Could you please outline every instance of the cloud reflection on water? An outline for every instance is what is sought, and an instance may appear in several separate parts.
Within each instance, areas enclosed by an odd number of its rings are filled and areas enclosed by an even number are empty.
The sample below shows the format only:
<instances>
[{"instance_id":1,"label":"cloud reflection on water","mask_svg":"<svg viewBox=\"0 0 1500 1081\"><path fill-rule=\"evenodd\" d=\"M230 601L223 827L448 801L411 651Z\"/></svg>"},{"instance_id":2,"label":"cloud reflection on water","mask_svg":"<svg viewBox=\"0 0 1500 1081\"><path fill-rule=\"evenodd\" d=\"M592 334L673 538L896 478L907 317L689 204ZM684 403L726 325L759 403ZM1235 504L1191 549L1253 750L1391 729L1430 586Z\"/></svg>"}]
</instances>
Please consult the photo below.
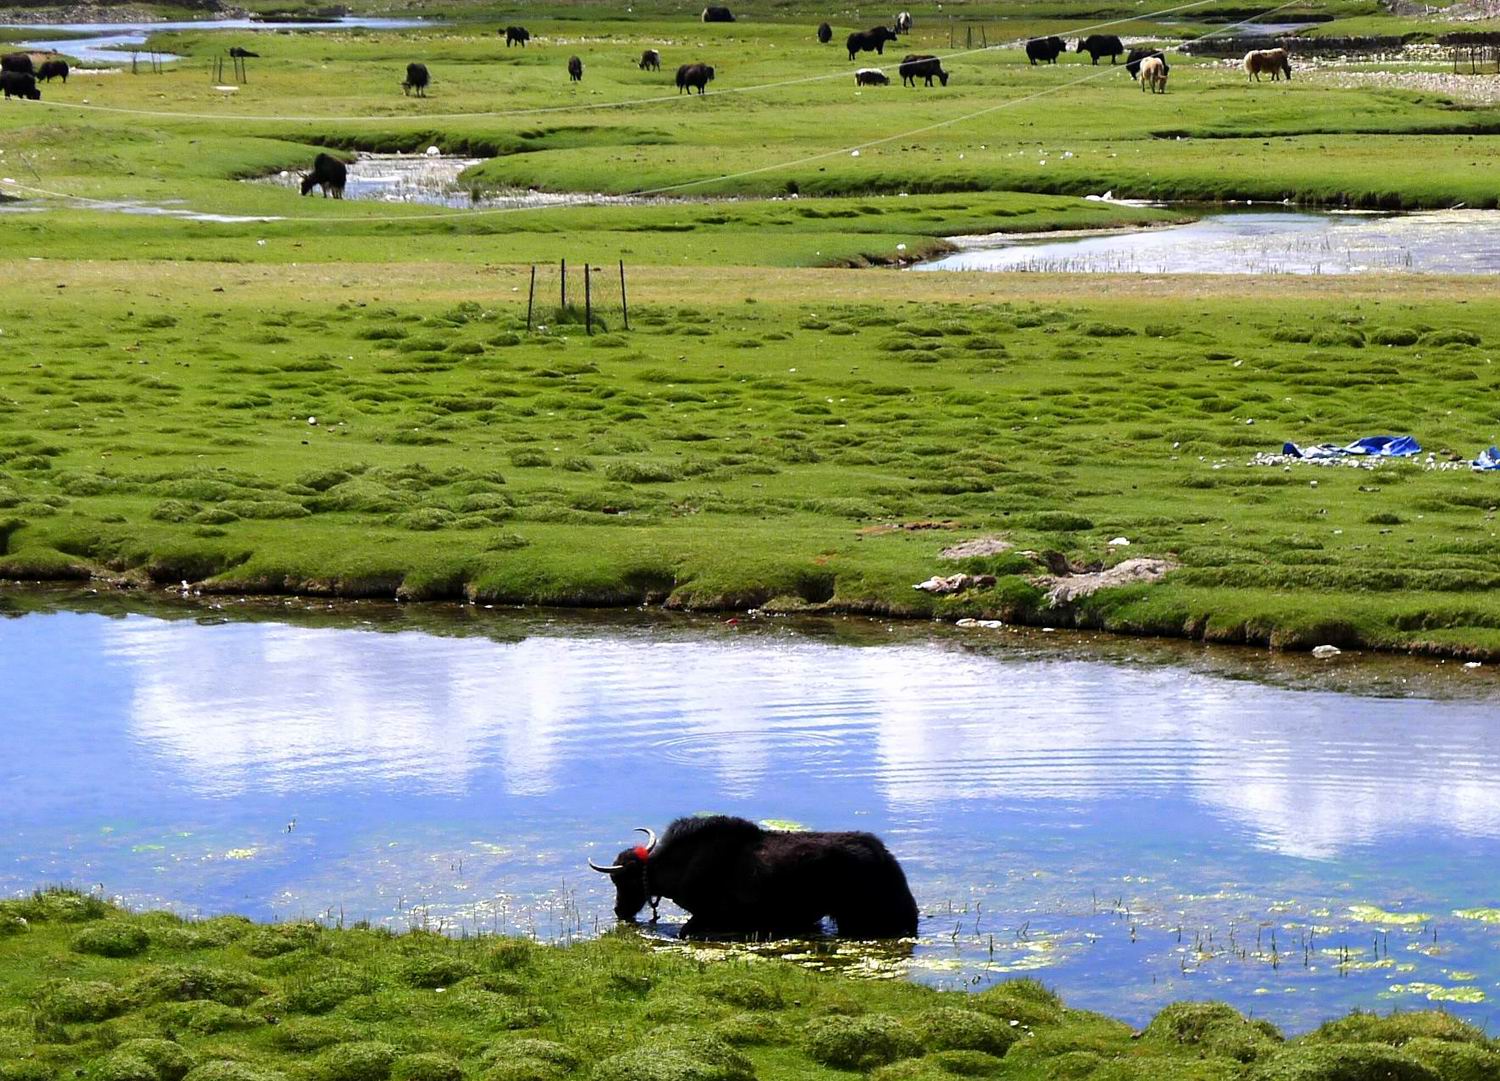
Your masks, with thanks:
<instances>
[{"instance_id":1,"label":"cloud reflection on water","mask_svg":"<svg viewBox=\"0 0 1500 1081\"><path fill-rule=\"evenodd\" d=\"M515 797L572 792L589 770L625 771L648 755L715 778L725 797L746 800L768 785L866 782L898 814L972 802L1053 801L1065 806L1133 795L1176 795L1249 832L1255 843L1286 855L1324 859L1396 835L1500 837L1500 748L1490 710L1482 704L1380 700L1276 689L1166 669L1128 669L1090 662L996 659L941 646L837 647L802 641L656 642L637 636L531 637L519 642L245 624L214 627L132 618L108 624L105 653L131 671L130 727L139 743L172 760L184 783L204 795L228 797L254 789L299 791L373 785L459 796L494 780Z\"/></svg>"}]
</instances>

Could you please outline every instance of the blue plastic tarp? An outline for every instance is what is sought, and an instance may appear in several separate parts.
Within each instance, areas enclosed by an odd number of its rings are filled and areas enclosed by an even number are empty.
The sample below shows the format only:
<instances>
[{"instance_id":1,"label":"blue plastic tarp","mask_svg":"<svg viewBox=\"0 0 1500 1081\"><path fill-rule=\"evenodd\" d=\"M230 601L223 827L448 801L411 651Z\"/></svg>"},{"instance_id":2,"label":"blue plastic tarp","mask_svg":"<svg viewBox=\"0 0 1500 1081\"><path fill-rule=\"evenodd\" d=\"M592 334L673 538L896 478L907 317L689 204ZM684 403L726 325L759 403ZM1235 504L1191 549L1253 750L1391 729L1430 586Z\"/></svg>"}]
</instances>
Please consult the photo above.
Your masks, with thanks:
<instances>
[{"instance_id":1,"label":"blue plastic tarp","mask_svg":"<svg viewBox=\"0 0 1500 1081\"><path fill-rule=\"evenodd\" d=\"M1417 455L1422 448L1416 439L1409 435L1397 436L1377 436L1365 437L1343 446L1327 443L1304 447L1291 442L1284 443L1282 453L1293 457L1309 459L1330 458L1349 456L1406 457Z\"/></svg>"},{"instance_id":2,"label":"blue plastic tarp","mask_svg":"<svg viewBox=\"0 0 1500 1081\"><path fill-rule=\"evenodd\" d=\"M1491 471L1500 470L1500 449L1492 446L1483 451L1470 463L1473 470L1478 471Z\"/></svg>"}]
</instances>

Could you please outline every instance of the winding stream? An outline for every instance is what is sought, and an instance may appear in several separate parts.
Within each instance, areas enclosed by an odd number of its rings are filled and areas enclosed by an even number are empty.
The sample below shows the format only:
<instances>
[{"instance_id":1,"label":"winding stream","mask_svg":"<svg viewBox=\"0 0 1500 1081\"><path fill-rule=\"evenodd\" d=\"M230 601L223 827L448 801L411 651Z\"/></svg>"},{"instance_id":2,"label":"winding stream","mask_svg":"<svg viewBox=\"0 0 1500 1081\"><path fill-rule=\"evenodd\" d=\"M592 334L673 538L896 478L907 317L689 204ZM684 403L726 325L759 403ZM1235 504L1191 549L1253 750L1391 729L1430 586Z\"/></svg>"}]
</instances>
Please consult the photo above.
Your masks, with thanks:
<instances>
[{"instance_id":1,"label":"winding stream","mask_svg":"<svg viewBox=\"0 0 1500 1081\"><path fill-rule=\"evenodd\" d=\"M1314 212L1255 209L1209 215L1188 225L1051 238L1025 238L1001 235L951 238L961 250L912 267L925 272L962 270L1083 273L1214 274L1364 274L1369 273L1500 274L1500 211L1462 209L1405 214L1354 212Z\"/></svg>"},{"instance_id":2,"label":"winding stream","mask_svg":"<svg viewBox=\"0 0 1500 1081\"><path fill-rule=\"evenodd\" d=\"M12 719L0 772L0 892L63 881L190 913L365 918L389 925L515 931L562 942L612 924L610 887L583 864L621 849L634 827L701 811L880 833L903 861L924 914L920 941L908 958L853 949L812 963L862 964L946 986L982 986L1015 973L1036 973L1075 1003L1142 1022L1169 1000L1214 996L1298 1030L1345 1009L1442 1004L1481 1023L1492 1021L1500 980L1500 719L1489 671L1427 666L1463 698L1374 698L1328 690L1356 659L1308 669L1299 689L1253 682L1181 661L1115 660L1031 647L1011 632L904 630L863 623L567 618L462 609L445 625L399 632L355 605L346 618L237 618L230 610L154 615L43 609L0 619L0 677ZM664 905L664 942L684 917Z\"/></svg>"},{"instance_id":3,"label":"winding stream","mask_svg":"<svg viewBox=\"0 0 1500 1081\"><path fill-rule=\"evenodd\" d=\"M124 23L13 23L0 25L0 30L37 33L36 39L18 42L21 50L56 51L85 63L119 63L125 61L132 50L141 50L151 35L173 31L211 31L226 30L255 31L245 35L245 42L255 43L264 35L280 31L322 31L355 29L400 29L431 25L429 20L406 18L374 18L358 16L345 16L340 18L303 22L270 22L248 19L225 19ZM162 53L157 58L164 60L180 59L177 55Z\"/></svg>"}]
</instances>

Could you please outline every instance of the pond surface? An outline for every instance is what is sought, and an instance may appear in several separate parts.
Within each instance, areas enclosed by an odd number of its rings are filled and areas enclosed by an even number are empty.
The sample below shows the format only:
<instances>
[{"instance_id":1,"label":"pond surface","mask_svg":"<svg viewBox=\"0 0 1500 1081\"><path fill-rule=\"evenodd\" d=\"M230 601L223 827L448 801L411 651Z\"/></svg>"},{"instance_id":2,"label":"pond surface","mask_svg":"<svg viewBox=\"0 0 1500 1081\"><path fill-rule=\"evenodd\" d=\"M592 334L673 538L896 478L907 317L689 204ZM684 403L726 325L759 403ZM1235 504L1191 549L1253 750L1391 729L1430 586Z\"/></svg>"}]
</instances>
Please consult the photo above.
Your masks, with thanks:
<instances>
[{"instance_id":1,"label":"pond surface","mask_svg":"<svg viewBox=\"0 0 1500 1081\"><path fill-rule=\"evenodd\" d=\"M610 925L611 887L583 863L619 851L636 827L702 811L880 833L903 862L924 915L916 950L882 969L949 987L978 986L1031 972L1078 1004L1143 1022L1165 1001L1213 996L1297 1030L1348 1008L1444 1005L1494 1030L1500 971L1500 727L1489 670L1430 667L1467 698L1374 698L1231 679L1188 664L1122 663L1002 645L1008 633L868 627L862 638L757 620L606 624L471 610L440 634L345 623L244 621L202 609L196 618L42 610L0 619L0 684L6 688L6 752L0 764L0 894L61 881L192 914L369 919L394 926L518 932L561 941ZM1348 655L1302 680L1333 684L1357 662ZM857 949L816 962L852 965L869 956ZM661 937L684 917L665 904Z\"/></svg>"},{"instance_id":2,"label":"pond surface","mask_svg":"<svg viewBox=\"0 0 1500 1081\"><path fill-rule=\"evenodd\" d=\"M1316 213L1281 210L1253 210L1212 214L1190 224L1137 231L1047 239L1019 239L1000 236L954 238L962 250L919 265L912 269L1101 273L1318 274L1353 274L1391 272L1450 274L1500 274L1500 212L1462 209L1395 215L1364 213Z\"/></svg>"},{"instance_id":3,"label":"pond surface","mask_svg":"<svg viewBox=\"0 0 1500 1081\"><path fill-rule=\"evenodd\" d=\"M254 51L261 51L257 43L263 43L262 35L284 30L305 31L363 29L399 29L430 25L425 19L346 17L306 22L269 22L247 19L230 19L121 23L5 23L0 29L38 32L37 39L17 43L20 49L38 51L57 51L86 63L119 63L128 59L128 53L143 48L150 35L172 31L206 31L227 30L256 31L254 35L247 33L239 44ZM164 60L176 60L178 56L163 53L158 56ZM48 33L65 30L63 35Z\"/></svg>"}]
</instances>

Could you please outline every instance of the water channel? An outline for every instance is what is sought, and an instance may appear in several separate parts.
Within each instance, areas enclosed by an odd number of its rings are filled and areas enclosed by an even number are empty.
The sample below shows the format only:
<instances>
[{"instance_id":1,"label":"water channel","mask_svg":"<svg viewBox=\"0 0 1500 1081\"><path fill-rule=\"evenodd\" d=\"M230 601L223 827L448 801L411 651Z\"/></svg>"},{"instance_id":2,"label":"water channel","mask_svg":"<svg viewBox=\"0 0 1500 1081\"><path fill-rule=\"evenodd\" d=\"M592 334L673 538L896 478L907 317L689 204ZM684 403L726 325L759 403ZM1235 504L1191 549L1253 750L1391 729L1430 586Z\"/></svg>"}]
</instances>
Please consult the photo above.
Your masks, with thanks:
<instances>
[{"instance_id":1,"label":"water channel","mask_svg":"<svg viewBox=\"0 0 1500 1081\"><path fill-rule=\"evenodd\" d=\"M1500 274L1500 211L1459 209L1405 214L1357 212L1316 212L1255 208L1210 214L1187 225L1058 237L1026 238L1002 235L951 238L960 250L913 267L923 271L967 270L1065 273L1234 274L1354 274L1392 272L1447 274Z\"/></svg>"},{"instance_id":2,"label":"water channel","mask_svg":"<svg viewBox=\"0 0 1500 1081\"><path fill-rule=\"evenodd\" d=\"M131 51L142 49L151 35L174 31L200 32L234 30L247 31L241 45L251 47L265 34L283 31L317 31L363 29L404 29L432 24L428 20L405 18L344 17L311 21L268 22L250 19L228 19L119 23L13 23L0 26L0 30L37 33L36 39L18 42L18 48L36 51L57 51L84 63L122 63ZM180 59L171 54L158 54L160 60Z\"/></svg>"},{"instance_id":3,"label":"water channel","mask_svg":"<svg viewBox=\"0 0 1500 1081\"><path fill-rule=\"evenodd\" d=\"M573 617L463 609L417 630L394 608L351 606L340 613L120 610L12 603L1 597L0 686L6 687L6 754L0 761L0 894L63 881L190 914L367 919L392 926L505 931L561 942L612 925L610 885L583 865L619 851L635 826L711 810L815 828L866 828L882 835L903 862L925 917L910 956L854 949L817 955L813 963L977 988L1016 973L1036 974L1075 1003L1142 1022L1168 1000L1217 997L1297 1031L1350 1008L1442 1005L1495 1030L1500 963L1500 686L1488 670L1414 662L1388 669L1347 656L1331 664L1245 653L1205 664L1203 651L1142 646L1120 655L1050 636L857 622ZM667 905L655 936L668 943L684 915Z\"/></svg>"}]
</instances>

